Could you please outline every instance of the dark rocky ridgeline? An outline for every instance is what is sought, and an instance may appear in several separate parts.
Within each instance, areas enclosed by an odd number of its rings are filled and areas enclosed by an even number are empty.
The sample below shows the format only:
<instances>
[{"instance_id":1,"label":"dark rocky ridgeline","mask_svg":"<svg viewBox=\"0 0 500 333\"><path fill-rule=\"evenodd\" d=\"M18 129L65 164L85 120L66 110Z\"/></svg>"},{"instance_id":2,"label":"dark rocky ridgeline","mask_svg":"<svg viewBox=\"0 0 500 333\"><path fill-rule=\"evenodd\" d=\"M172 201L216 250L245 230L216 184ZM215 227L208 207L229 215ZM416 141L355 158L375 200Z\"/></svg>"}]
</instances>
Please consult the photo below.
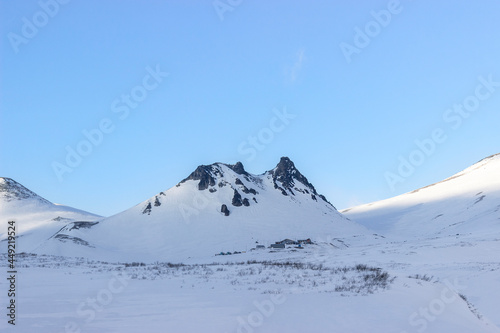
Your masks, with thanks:
<instances>
[{"instance_id":1,"label":"dark rocky ridgeline","mask_svg":"<svg viewBox=\"0 0 500 333\"><path fill-rule=\"evenodd\" d=\"M243 164L240 162L235 163L237 164L231 165L226 165L236 173L240 175L249 175L244 169Z\"/></svg>"},{"instance_id":2,"label":"dark rocky ridgeline","mask_svg":"<svg viewBox=\"0 0 500 333\"><path fill-rule=\"evenodd\" d=\"M295 195L294 191L298 191L302 192L306 194L310 194L312 199L317 201L317 197L319 197L326 202L331 205L331 203L322 195L318 194L313 185L308 181L306 177L301 174L295 166L293 162L287 157L282 157L276 168L268 172L272 175L274 188L281 190L283 195L289 195L287 194ZM295 180L305 185L310 190L301 190L295 187ZM281 186L277 184L279 182Z\"/></svg>"},{"instance_id":3,"label":"dark rocky ridgeline","mask_svg":"<svg viewBox=\"0 0 500 333\"><path fill-rule=\"evenodd\" d=\"M180 182L177 186L189 180L199 180L198 187L199 190L204 190L216 185L217 177L223 177L224 175L220 167L221 164L226 166L235 172L236 174L241 175L248 181L251 182L254 177L247 173L244 168L242 162L238 162L233 165L219 163L215 163L210 165L204 165L198 166L196 170L193 172L186 178ZM239 184L243 185L243 189L244 193L249 193L256 194L254 189L247 189L239 179L237 180ZM227 183L223 181L219 183L219 187L227 185Z\"/></svg>"},{"instance_id":4,"label":"dark rocky ridgeline","mask_svg":"<svg viewBox=\"0 0 500 333\"><path fill-rule=\"evenodd\" d=\"M209 186L215 186L216 178L225 176L219 166L215 163L210 165L201 165L186 178L181 181L177 186L189 180L199 180L198 189L201 191L208 189ZM246 177L250 176L245 170L241 162L237 162L235 165L223 164L232 170L239 175L243 175Z\"/></svg>"},{"instance_id":5,"label":"dark rocky ridgeline","mask_svg":"<svg viewBox=\"0 0 500 333\"><path fill-rule=\"evenodd\" d=\"M245 171L243 164L240 161L233 165L228 164L216 163L209 165L201 165L185 179L180 182L177 187L189 180L193 180L198 181L198 190L202 191L208 189L212 193L217 192L216 185L221 188L225 186L231 186L234 192L231 202L232 206L238 207L243 206L250 206L250 200L241 195L253 195L251 199L257 204L257 200L254 196L260 193L253 188L248 187L242 180L261 188L262 178L254 176ZM320 199L331 205L324 196L317 193L313 185L296 168L293 162L287 157L282 157L276 167L272 170L265 173L271 175L273 180L274 188L280 190L283 195L287 196L289 195L294 196L299 192L310 197L317 202ZM224 172L222 166L226 166L240 176L235 178L235 184L233 185L224 178ZM143 214L151 214L151 204L144 209ZM229 211L225 205L221 209L222 213L229 215ZM162 204L156 197L154 202L155 206ZM300 188L296 186L297 181L305 186L305 188Z\"/></svg>"},{"instance_id":6,"label":"dark rocky ridgeline","mask_svg":"<svg viewBox=\"0 0 500 333\"><path fill-rule=\"evenodd\" d=\"M215 177L219 175L223 176L222 172L213 164L211 165L204 165L198 166L196 170L189 175L189 176L180 182L178 186L183 183L189 180L199 180L198 187L199 190L203 190L208 189L209 186L215 186L216 182L215 181Z\"/></svg>"}]
</instances>

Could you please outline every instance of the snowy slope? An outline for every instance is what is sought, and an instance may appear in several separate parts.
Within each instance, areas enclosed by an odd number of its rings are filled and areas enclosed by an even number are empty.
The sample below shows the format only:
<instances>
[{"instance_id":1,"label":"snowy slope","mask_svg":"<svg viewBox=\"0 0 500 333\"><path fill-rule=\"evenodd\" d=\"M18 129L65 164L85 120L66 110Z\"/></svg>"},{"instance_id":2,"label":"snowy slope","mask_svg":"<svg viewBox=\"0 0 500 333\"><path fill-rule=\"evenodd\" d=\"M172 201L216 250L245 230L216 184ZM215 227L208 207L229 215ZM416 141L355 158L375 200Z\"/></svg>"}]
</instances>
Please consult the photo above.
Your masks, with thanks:
<instances>
[{"instance_id":1,"label":"snowy slope","mask_svg":"<svg viewBox=\"0 0 500 333\"><path fill-rule=\"evenodd\" d=\"M313 187L288 158L282 158L276 168L261 175L254 175L246 172L241 163L230 165L219 163L199 167L188 177L176 186L149 199L90 228L67 230L60 231L62 235L86 240L88 247L78 243L70 244L61 251L61 243L53 240L44 244L39 253L56 254L61 252L93 257L97 255L114 258L126 258L144 261L159 260L182 261L190 257L211 257L221 252L247 251L259 244L268 245L286 238L295 239L317 239L326 235L335 235L338 239L370 234L365 228L345 218L322 196Z\"/></svg>"},{"instance_id":2,"label":"snowy slope","mask_svg":"<svg viewBox=\"0 0 500 333\"><path fill-rule=\"evenodd\" d=\"M101 218L100 216L70 207L62 205L54 204L26 188L12 179L8 178L0 178L0 220L5 221L16 221L16 234L20 237L17 243L18 252L32 252L36 250L40 244L44 242L65 226L74 221L96 221ZM0 240L6 239L6 227L0 233Z\"/></svg>"},{"instance_id":3,"label":"snowy slope","mask_svg":"<svg viewBox=\"0 0 500 333\"><path fill-rule=\"evenodd\" d=\"M389 199L355 207L342 211L346 216L382 234L408 238L424 236L445 236L461 234L488 234L492 232L496 233L500 232L500 153L484 159L461 172L441 182Z\"/></svg>"},{"instance_id":4,"label":"snowy slope","mask_svg":"<svg viewBox=\"0 0 500 333\"><path fill-rule=\"evenodd\" d=\"M355 251L343 254L343 260L350 262L370 258L372 263L411 275L426 275L440 281L459 281L462 286L463 292L485 318L500 326L500 318L497 307L500 291L499 287L500 257L498 253L500 228L500 153L486 158L466 169L438 183L389 199L355 207L342 211L346 216L387 237L387 243L368 247L362 250L361 254Z\"/></svg>"}]
</instances>

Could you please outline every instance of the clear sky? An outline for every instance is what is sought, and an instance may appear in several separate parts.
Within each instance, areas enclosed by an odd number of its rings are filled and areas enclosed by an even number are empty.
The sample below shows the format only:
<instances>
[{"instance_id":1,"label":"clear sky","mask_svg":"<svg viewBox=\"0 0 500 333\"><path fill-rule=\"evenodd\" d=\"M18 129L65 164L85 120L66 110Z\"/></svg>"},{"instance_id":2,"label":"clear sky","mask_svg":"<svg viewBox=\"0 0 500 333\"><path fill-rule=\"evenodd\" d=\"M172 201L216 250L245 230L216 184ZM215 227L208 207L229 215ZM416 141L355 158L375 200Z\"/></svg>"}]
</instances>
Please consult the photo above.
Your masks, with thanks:
<instances>
[{"instance_id":1,"label":"clear sky","mask_svg":"<svg viewBox=\"0 0 500 333\"><path fill-rule=\"evenodd\" d=\"M289 156L309 181L339 209L394 196L441 180L500 150L500 4L497 0L471 1L374 1L268 1L228 0L166 1L0 0L1 43L0 78L0 177L11 177L49 200L104 215L113 215L177 184L201 164L242 162L248 172L259 174L274 167L282 156Z\"/></svg>"}]
</instances>

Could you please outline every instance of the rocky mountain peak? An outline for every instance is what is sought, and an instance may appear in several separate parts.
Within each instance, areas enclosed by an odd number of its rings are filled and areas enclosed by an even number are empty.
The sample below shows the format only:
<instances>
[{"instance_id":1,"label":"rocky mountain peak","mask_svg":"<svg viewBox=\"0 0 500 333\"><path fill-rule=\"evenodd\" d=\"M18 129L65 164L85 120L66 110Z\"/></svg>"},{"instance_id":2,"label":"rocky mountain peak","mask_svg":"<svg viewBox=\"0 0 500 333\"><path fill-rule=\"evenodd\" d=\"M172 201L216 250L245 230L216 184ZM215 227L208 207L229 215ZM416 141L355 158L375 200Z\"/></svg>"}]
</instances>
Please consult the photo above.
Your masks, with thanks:
<instances>
[{"instance_id":1,"label":"rocky mountain peak","mask_svg":"<svg viewBox=\"0 0 500 333\"><path fill-rule=\"evenodd\" d=\"M235 163L237 164L231 165L227 165L228 167L238 174L242 175L243 174L247 174L247 173L244 168L243 164L240 162Z\"/></svg>"},{"instance_id":2,"label":"rocky mountain peak","mask_svg":"<svg viewBox=\"0 0 500 333\"><path fill-rule=\"evenodd\" d=\"M243 181L244 179L248 184L259 184L263 180L257 176L254 176L246 172L242 163L238 162L233 165L220 163L216 163L209 165L201 165L185 179L180 182L177 187L189 180L193 180L198 181L198 190L202 191L210 188L210 192L215 192L218 190L214 186L224 187L228 184L234 189L233 206L248 206L251 200L257 201L256 197L246 198L241 197L240 191L245 194L251 194L256 195L257 191L249 186L247 187ZM298 170L293 162L287 157L281 157L280 161L274 169L265 173L264 175L270 175L275 189L279 190L284 196L295 196L297 192L310 197L315 201L322 200L331 205L324 196L318 194L313 185ZM236 174L244 177L234 178L234 183L232 186L230 178L221 182L220 178L224 178L229 168Z\"/></svg>"},{"instance_id":3,"label":"rocky mountain peak","mask_svg":"<svg viewBox=\"0 0 500 333\"><path fill-rule=\"evenodd\" d=\"M36 199L44 203L51 203L25 187L14 180L10 178L0 177L0 198L6 201L10 201L28 199Z\"/></svg>"},{"instance_id":4,"label":"rocky mountain peak","mask_svg":"<svg viewBox=\"0 0 500 333\"><path fill-rule=\"evenodd\" d=\"M294 163L287 157L281 157L280 161L274 169L269 172L272 176L273 181L275 189L280 189L283 195L289 195L287 194L295 195L295 191L304 192L311 195L311 197L316 201L318 196L320 198L331 205L331 204L324 196L317 193L313 185L308 181L306 177L301 174L299 170L295 167ZM302 184L306 186L306 189L300 189L296 186L296 182L300 182Z\"/></svg>"},{"instance_id":5,"label":"rocky mountain peak","mask_svg":"<svg viewBox=\"0 0 500 333\"><path fill-rule=\"evenodd\" d=\"M209 188L209 186L215 186L218 177L223 177L224 175L222 165L232 170L239 175L250 176L245 170L243 164L240 162L235 163L237 164L232 165L220 163L216 163L209 165L201 165L197 167L195 171L190 174L190 175L179 183L179 185L189 180L199 180L198 187L199 190L205 190Z\"/></svg>"},{"instance_id":6,"label":"rocky mountain peak","mask_svg":"<svg viewBox=\"0 0 500 333\"><path fill-rule=\"evenodd\" d=\"M284 176L289 175L291 176L297 173L299 173L294 164L288 157L281 157L280 161L277 165L272 171L276 175Z\"/></svg>"},{"instance_id":7,"label":"rocky mountain peak","mask_svg":"<svg viewBox=\"0 0 500 333\"><path fill-rule=\"evenodd\" d=\"M310 188L314 188L312 184L310 184L306 177L301 174L295 166L293 162L287 157L282 157L277 165L274 169L269 172L273 175L273 180L282 184L284 188L288 189L294 187L296 181L298 181Z\"/></svg>"},{"instance_id":8,"label":"rocky mountain peak","mask_svg":"<svg viewBox=\"0 0 500 333\"><path fill-rule=\"evenodd\" d=\"M189 180L199 180L198 187L199 190L204 190L211 186L215 186L215 176L221 171L216 167L216 163L211 165L201 165L196 168L196 170L191 173L188 177L181 181L179 185Z\"/></svg>"}]
</instances>

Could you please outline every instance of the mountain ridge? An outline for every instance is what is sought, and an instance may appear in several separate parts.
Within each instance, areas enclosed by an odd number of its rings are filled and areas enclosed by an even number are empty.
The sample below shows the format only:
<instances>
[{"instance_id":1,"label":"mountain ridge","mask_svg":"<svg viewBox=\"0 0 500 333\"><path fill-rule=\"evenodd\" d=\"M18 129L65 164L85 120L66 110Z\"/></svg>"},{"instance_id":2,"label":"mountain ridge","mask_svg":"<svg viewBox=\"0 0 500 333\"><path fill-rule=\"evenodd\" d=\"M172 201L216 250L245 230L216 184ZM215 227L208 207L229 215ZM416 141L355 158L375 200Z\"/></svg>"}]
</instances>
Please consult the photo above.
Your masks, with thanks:
<instances>
[{"instance_id":1,"label":"mountain ridge","mask_svg":"<svg viewBox=\"0 0 500 333\"><path fill-rule=\"evenodd\" d=\"M402 237L427 236L446 234L476 233L481 232L487 233L493 229L498 230L500 222L500 154L494 154L479 161L467 168L443 180L403 194L390 198L349 208L341 211L345 215L367 227L384 234L392 234Z\"/></svg>"},{"instance_id":2,"label":"mountain ridge","mask_svg":"<svg viewBox=\"0 0 500 333\"><path fill-rule=\"evenodd\" d=\"M46 199L42 197L37 194L11 178L5 177L0 177L0 198L6 201L18 200L29 199L34 199L39 201L43 203L49 204L51 202Z\"/></svg>"}]
</instances>

